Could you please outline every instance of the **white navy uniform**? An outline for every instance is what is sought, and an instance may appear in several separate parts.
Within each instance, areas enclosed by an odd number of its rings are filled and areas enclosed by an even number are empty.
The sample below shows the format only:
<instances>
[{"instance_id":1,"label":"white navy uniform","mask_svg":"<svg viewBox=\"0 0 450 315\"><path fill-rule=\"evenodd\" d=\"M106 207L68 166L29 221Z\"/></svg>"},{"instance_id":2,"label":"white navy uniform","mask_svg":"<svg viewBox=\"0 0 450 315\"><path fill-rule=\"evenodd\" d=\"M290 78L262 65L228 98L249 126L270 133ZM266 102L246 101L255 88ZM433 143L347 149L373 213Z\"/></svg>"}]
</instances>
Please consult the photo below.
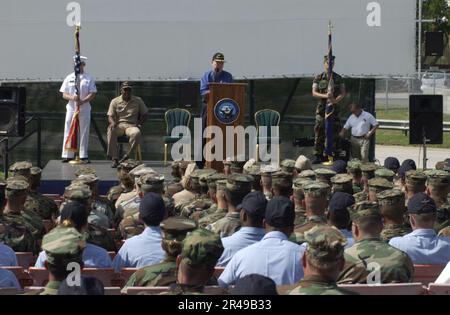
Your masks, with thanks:
<instances>
[{"instance_id":1,"label":"white navy uniform","mask_svg":"<svg viewBox=\"0 0 450 315\"><path fill-rule=\"evenodd\" d=\"M90 103L85 103L80 107L79 124L79 158L88 158L89 131L91 114L91 107ZM63 145L62 154L62 158L73 158L74 153L66 150L64 148L69 132L72 118L76 110L76 106L74 101L69 101L66 106L66 113ZM98 92L94 80L88 73L84 72L79 76L80 84L80 99L86 98L88 94ZM70 95L76 95L75 82L75 74L71 72L65 79L60 89L60 93L66 93Z\"/></svg>"}]
</instances>

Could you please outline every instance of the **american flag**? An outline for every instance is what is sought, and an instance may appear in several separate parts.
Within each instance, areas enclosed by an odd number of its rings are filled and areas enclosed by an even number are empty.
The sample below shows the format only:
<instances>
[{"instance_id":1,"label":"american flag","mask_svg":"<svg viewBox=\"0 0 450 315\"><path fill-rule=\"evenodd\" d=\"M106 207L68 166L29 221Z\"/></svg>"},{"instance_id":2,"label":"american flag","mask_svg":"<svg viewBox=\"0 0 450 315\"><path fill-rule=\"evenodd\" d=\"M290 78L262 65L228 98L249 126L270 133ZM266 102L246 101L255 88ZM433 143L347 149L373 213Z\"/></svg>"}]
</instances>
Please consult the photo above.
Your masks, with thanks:
<instances>
[{"instance_id":1,"label":"american flag","mask_svg":"<svg viewBox=\"0 0 450 315\"><path fill-rule=\"evenodd\" d=\"M70 127L68 136L65 145L65 149L73 152L77 152L78 148L79 119L80 107L78 103L76 105L76 110L73 116ZM76 26L75 33L75 58L74 65L75 85L76 95L80 96L80 84L81 64L80 49L79 34L80 30L80 26Z\"/></svg>"}]
</instances>

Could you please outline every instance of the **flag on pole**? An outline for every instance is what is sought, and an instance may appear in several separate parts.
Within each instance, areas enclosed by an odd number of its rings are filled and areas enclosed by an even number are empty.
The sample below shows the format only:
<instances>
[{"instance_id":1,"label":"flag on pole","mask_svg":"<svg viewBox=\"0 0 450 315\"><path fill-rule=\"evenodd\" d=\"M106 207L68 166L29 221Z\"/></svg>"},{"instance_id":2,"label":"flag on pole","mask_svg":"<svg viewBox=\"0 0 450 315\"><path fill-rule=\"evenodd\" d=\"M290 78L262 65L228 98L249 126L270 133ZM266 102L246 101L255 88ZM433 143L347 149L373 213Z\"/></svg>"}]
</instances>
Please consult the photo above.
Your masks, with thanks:
<instances>
[{"instance_id":1,"label":"flag on pole","mask_svg":"<svg viewBox=\"0 0 450 315\"><path fill-rule=\"evenodd\" d=\"M327 156L333 156L333 140L334 134L333 136L334 114L333 116L334 110L334 106L328 99L325 110L325 148L324 150ZM334 93L333 69L334 63L333 55L332 50L332 31L331 33L332 26L330 20L329 24L328 39L328 69L327 73L328 83L328 92Z\"/></svg>"},{"instance_id":2,"label":"flag on pole","mask_svg":"<svg viewBox=\"0 0 450 315\"><path fill-rule=\"evenodd\" d=\"M73 152L77 152L78 148L79 121L80 105L76 101L76 109L72 119L70 127L69 132L65 145L65 149ZM76 26L75 31L75 58L74 63L75 85L76 95L80 96L80 78L81 68L80 45L79 38L80 26Z\"/></svg>"}]
</instances>

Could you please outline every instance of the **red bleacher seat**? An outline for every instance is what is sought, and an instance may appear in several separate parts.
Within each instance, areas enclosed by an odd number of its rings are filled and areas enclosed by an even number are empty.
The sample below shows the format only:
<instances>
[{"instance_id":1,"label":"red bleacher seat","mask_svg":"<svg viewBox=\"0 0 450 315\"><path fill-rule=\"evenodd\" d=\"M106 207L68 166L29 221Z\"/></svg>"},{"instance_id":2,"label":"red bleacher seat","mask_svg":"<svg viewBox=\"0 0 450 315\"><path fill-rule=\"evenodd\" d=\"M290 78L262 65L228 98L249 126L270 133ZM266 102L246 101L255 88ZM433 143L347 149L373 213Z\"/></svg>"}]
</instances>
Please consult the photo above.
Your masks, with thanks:
<instances>
[{"instance_id":1,"label":"red bleacher seat","mask_svg":"<svg viewBox=\"0 0 450 315\"><path fill-rule=\"evenodd\" d=\"M428 286L429 283L433 283L438 277L445 267L445 265L414 265L414 278L413 282L419 282L426 286Z\"/></svg>"},{"instance_id":2,"label":"red bleacher seat","mask_svg":"<svg viewBox=\"0 0 450 315\"><path fill-rule=\"evenodd\" d=\"M137 268L122 268L121 271L120 275L124 282L124 284L126 284L131 276L133 274L139 269Z\"/></svg>"},{"instance_id":3,"label":"red bleacher seat","mask_svg":"<svg viewBox=\"0 0 450 315\"><path fill-rule=\"evenodd\" d=\"M94 277L101 281L105 287L116 286L117 284L118 275L114 271L114 269L110 268L82 268L82 274L90 277ZM28 271L29 271L30 276L33 280L33 286L45 286L48 281L48 271L44 268L38 268L30 267ZM119 281L120 284L123 281Z\"/></svg>"},{"instance_id":4,"label":"red bleacher seat","mask_svg":"<svg viewBox=\"0 0 450 315\"><path fill-rule=\"evenodd\" d=\"M450 284L440 284L430 283L428 287L428 294L433 295L450 295Z\"/></svg>"},{"instance_id":5,"label":"red bleacher seat","mask_svg":"<svg viewBox=\"0 0 450 315\"><path fill-rule=\"evenodd\" d=\"M47 284L48 280L48 273L47 269L43 268L30 267L28 270L28 272L30 276L33 280L33 286L44 286Z\"/></svg>"},{"instance_id":6,"label":"red bleacher seat","mask_svg":"<svg viewBox=\"0 0 450 315\"><path fill-rule=\"evenodd\" d=\"M26 273L22 266L7 266L9 267L4 266L6 267L1 267L1 268L9 270L14 273L19 282L22 287L28 286L32 284L32 280L28 274L29 273Z\"/></svg>"},{"instance_id":7,"label":"red bleacher seat","mask_svg":"<svg viewBox=\"0 0 450 315\"><path fill-rule=\"evenodd\" d=\"M110 255L111 260L115 260L114 259L116 255L116 252L112 251L108 251L109 257Z\"/></svg>"},{"instance_id":8,"label":"red bleacher seat","mask_svg":"<svg viewBox=\"0 0 450 315\"><path fill-rule=\"evenodd\" d=\"M371 285L363 284L346 284L338 285L340 288L355 292L361 295L419 295L426 294L426 288L420 283L394 283L390 284Z\"/></svg>"},{"instance_id":9,"label":"red bleacher seat","mask_svg":"<svg viewBox=\"0 0 450 315\"><path fill-rule=\"evenodd\" d=\"M154 295L160 294L160 293L168 291L169 287L165 286L166 287L160 286L162 287L130 287L126 288L126 294L129 295L147 294ZM210 295L221 295L228 294L226 290L218 286L205 286L204 291L205 294Z\"/></svg>"},{"instance_id":10,"label":"red bleacher seat","mask_svg":"<svg viewBox=\"0 0 450 315\"><path fill-rule=\"evenodd\" d=\"M214 276L218 279L222 273L224 271L225 267L217 267L216 265L214 272Z\"/></svg>"},{"instance_id":11,"label":"red bleacher seat","mask_svg":"<svg viewBox=\"0 0 450 315\"><path fill-rule=\"evenodd\" d=\"M15 295L19 293L20 291L16 288L0 288L0 295Z\"/></svg>"}]
</instances>

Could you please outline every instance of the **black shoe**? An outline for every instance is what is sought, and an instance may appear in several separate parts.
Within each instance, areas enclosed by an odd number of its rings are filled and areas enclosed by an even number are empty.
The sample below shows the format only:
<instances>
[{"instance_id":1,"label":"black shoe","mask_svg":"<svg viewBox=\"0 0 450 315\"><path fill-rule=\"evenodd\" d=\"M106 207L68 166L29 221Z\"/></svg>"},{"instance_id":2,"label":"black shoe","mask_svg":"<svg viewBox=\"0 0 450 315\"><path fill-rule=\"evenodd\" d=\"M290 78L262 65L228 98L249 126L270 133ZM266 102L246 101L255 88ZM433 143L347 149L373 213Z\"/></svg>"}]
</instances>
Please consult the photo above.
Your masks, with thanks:
<instances>
[{"instance_id":1,"label":"black shoe","mask_svg":"<svg viewBox=\"0 0 450 315\"><path fill-rule=\"evenodd\" d=\"M63 163L67 163L71 160L69 158L65 158L60 161Z\"/></svg>"},{"instance_id":2,"label":"black shoe","mask_svg":"<svg viewBox=\"0 0 450 315\"><path fill-rule=\"evenodd\" d=\"M90 158L81 158L80 160L87 164L91 163L89 159Z\"/></svg>"},{"instance_id":3,"label":"black shoe","mask_svg":"<svg viewBox=\"0 0 450 315\"><path fill-rule=\"evenodd\" d=\"M111 168L117 168L119 164L118 160L116 159L114 159L112 163Z\"/></svg>"},{"instance_id":4,"label":"black shoe","mask_svg":"<svg viewBox=\"0 0 450 315\"><path fill-rule=\"evenodd\" d=\"M319 164L323 162L323 157L319 156L315 156L317 157L312 161L312 164Z\"/></svg>"}]
</instances>

